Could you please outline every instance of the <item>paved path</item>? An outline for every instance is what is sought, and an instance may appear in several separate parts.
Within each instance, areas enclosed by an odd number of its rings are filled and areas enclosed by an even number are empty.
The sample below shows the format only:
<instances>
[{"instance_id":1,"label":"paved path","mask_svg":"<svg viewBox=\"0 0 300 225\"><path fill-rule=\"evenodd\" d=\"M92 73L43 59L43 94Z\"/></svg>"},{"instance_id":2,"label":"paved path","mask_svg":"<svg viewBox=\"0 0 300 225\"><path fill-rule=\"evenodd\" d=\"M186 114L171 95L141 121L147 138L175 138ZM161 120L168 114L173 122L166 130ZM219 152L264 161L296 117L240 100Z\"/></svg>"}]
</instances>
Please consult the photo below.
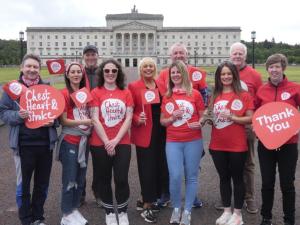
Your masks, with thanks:
<instances>
[{"instance_id":1,"label":"paved path","mask_svg":"<svg viewBox=\"0 0 300 225\"><path fill-rule=\"evenodd\" d=\"M11 153L8 147L8 128L5 126L0 127L0 191L0 225L19 225L15 204L15 175L14 164ZM214 225L216 219L221 213L215 210L213 206L215 202L219 200L218 178L210 156L206 154L202 161L202 169L200 178L201 183L198 189L200 194L199 195L204 202L204 208L193 210L192 217L192 225ZM51 177L51 183L49 191L49 195L45 207L47 224L52 225L58 225L61 217L60 206L59 208L61 181L61 166L58 162L54 162ZM138 197L140 192L135 155L135 151L133 149L129 178L130 182L131 194L128 213L131 225L142 225L147 223L142 220L135 208L135 202ZM92 171L90 162L87 178L88 183L87 194L87 204L80 209L84 215L89 221L91 225L101 225L105 224L104 211L96 207L90 189ZM282 225L282 220L281 195L277 184L274 208L274 225ZM168 207L160 212L157 225L164 225L168 224L169 218L172 210ZM259 214L251 215L243 211L244 220L246 225L258 225L260 220ZM260 203L260 174L258 169L256 172L257 183L256 187L257 197L257 202ZM300 197L299 193L296 200L298 210L296 214L296 224L300 225ZM300 187L300 173L296 173L296 189L299 191ZM206 150L207 148L208 132L206 128L204 137Z\"/></svg>"}]
</instances>

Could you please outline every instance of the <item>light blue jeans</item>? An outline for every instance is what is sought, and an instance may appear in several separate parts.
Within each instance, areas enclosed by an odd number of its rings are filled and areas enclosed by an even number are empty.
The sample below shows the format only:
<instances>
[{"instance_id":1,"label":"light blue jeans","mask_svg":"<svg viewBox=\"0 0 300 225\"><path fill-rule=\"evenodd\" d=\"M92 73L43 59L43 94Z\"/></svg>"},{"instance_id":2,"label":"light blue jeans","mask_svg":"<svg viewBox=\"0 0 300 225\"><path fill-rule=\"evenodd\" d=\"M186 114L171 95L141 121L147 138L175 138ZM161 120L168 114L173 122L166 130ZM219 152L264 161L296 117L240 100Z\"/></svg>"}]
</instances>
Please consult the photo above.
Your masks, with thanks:
<instances>
[{"instance_id":1,"label":"light blue jeans","mask_svg":"<svg viewBox=\"0 0 300 225\"><path fill-rule=\"evenodd\" d=\"M170 182L170 193L172 205L175 208L181 208L181 191L182 177L183 171L185 176L185 210L190 212L192 208L193 202L196 196L197 192L198 181L198 177L200 162L203 150L203 144L202 139L198 139L193 141L187 142L166 142L166 153L169 172Z\"/></svg>"}]
</instances>

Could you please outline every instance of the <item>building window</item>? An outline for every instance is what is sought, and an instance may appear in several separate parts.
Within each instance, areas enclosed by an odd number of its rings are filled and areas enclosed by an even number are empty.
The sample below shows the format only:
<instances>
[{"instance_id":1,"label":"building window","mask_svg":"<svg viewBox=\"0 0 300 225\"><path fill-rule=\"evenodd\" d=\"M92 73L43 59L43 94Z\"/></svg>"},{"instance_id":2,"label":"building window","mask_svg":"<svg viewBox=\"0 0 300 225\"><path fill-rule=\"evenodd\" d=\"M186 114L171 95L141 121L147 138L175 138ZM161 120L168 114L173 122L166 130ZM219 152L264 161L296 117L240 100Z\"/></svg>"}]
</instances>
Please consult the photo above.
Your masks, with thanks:
<instances>
[{"instance_id":1,"label":"building window","mask_svg":"<svg viewBox=\"0 0 300 225\"><path fill-rule=\"evenodd\" d=\"M55 35L55 39L58 39L58 35Z\"/></svg>"},{"instance_id":2,"label":"building window","mask_svg":"<svg viewBox=\"0 0 300 225\"><path fill-rule=\"evenodd\" d=\"M90 42L87 42L86 45L90 45Z\"/></svg>"},{"instance_id":3,"label":"building window","mask_svg":"<svg viewBox=\"0 0 300 225\"><path fill-rule=\"evenodd\" d=\"M57 47L58 46L58 42L55 42L55 46Z\"/></svg>"},{"instance_id":4,"label":"building window","mask_svg":"<svg viewBox=\"0 0 300 225\"><path fill-rule=\"evenodd\" d=\"M226 39L228 39L228 35L226 35Z\"/></svg>"},{"instance_id":5,"label":"building window","mask_svg":"<svg viewBox=\"0 0 300 225\"><path fill-rule=\"evenodd\" d=\"M91 37L88 35L85 37L88 39Z\"/></svg>"},{"instance_id":6,"label":"building window","mask_svg":"<svg viewBox=\"0 0 300 225\"><path fill-rule=\"evenodd\" d=\"M50 56L50 52L46 53L49 55L47 56Z\"/></svg>"},{"instance_id":7,"label":"building window","mask_svg":"<svg viewBox=\"0 0 300 225\"><path fill-rule=\"evenodd\" d=\"M172 35L172 39L175 39L175 35Z\"/></svg>"},{"instance_id":8,"label":"building window","mask_svg":"<svg viewBox=\"0 0 300 225\"><path fill-rule=\"evenodd\" d=\"M39 42L39 46L42 46L42 42Z\"/></svg>"},{"instance_id":9,"label":"building window","mask_svg":"<svg viewBox=\"0 0 300 225\"><path fill-rule=\"evenodd\" d=\"M190 42L188 42L187 46L190 46Z\"/></svg>"},{"instance_id":10,"label":"building window","mask_svg":"<svg viewBox=\"0 0 300 225\"><path fill-rule=\"evenodd\" d=\"M226 45L227 47L229 44L227 40Z\"/></svg>"},{"instance_id":11,"label":"building window","mask_svg":"<svg viewBox=\"0 0 300 225\"><path fill-rule=\"evenodd\" d=\"M50 39L50 35L47 35L47 39Z\"/></svg>"},{"instance_id":12,"label":"building window","mask_svg":"<svg viewBox=\"0 0 300 225\"><path fill-rule=\"evenodd\" d=\"M215 42L211 42L211 46L213 46L213 43Z\"/></svg>"},{"instance_id":13,"label":"building window","mask_svg":"<svg viewBox=\"0 0 300 225\"><path fill-rule=\"evenodd\" d=\"M215 54L213 53L215 52L211 51L211 55Z\"/></svg>"},{"instance_id":14,"label":"building window","mask_svg":"<svg viewBox=\"0 0 300 225\"><path fill-rule=\"evenodd\" d=\"M105 46L105 42L102 42L102 46Z\"/></svg>"},{"instance_id":15,"label":"building window","mask_svg":"<svg viewBox=\"0 0 300 225\"><path fill-rule=\"evenodd\" d=\"M39 39L42 39L42 35L41 36L40 34Z\"/></svg>"},{"instance_id":16,"label":"building window","mask_svg":"<svg viewBox=\"0 0 300 225\"><path fill-rule=\"evenodd\" d=\"M182 39L183 38L180 34L180 39Z\"/></svg>"},{"instance_id":17,"label":"building window","mask_svg":"<svg viewBox=\"0 0 300 225\"><path fill-rule=\"evenodd\" d=\"M137 67L138 62L137 64L137 58L133 58L133 67Z\"/></svg>"},{"instance_id":18,"label":"building window","mask_svg":"<svg viewBox=\"0 0 300 225\"><path fill-rule=\"evenodd\" d=\"M127 57L125 60L125 67L129 67L129 59Z\"/></svg>"},{"instance_id":19,"label":"building window","mask_svg":"<svg viewBox=\"0 0 300 225\"><path fill-rule=\"evenodd\" d=\"M51 43L49 42L47 42L47 46L50 47L51 45Z\"/></svg>"},{"instance_id":20,"label":"building window","mask_svg":"<svg viewBox=\"0 0 300 225\"><path fill-rule=\"evenodd\" d=\"M64 56L66 56L66 53L63 53Z\"/></svg>"},{"instance_id":21,"label":"building window","mask_svg":"<svg viewBox=\"0 0 300 225\"><path fill-rule=\"evenodd\" d=\"M118 42L118 46L120 47L121 46L121 42Z\"/></svg>"},{"instance_id":22,"label":"building window","mask_svg":"<svg viewBox=\"0 0 300 225\"><path fill-rule=\"evenodd\" d=\"M110 42L110 46L113 46L113 42Z\"/></svg>"},{"instance_id":23,"label":"building window","mask_svg":"<svg viewBox=\"0 0 300 225\"><path fill-rule=\"evenodd\" d=\"M219 39L221 39L221 35L219 33L218 38Z\"/></svg>"},{"instance_id":24,"label":"building window","mask_svg":"<svg viewBox=\"0 0 300 225\"><path fill-rule=\"evenodd\" d=\"M233 38L236 39L236 35L233 35Z\"/></svg>"},{"instance_id":25,"label":"building window","mask_svg":"<svg viewBox=\"0 0 300 225\"><path fill-rule=\"evenodd\" d=\"M218 54L221 55L221 52L219 50Z\"/></svg>"},{"instance_id":26,"label":"building window","mask_svg":"<svg viewBox=\"0 0 300 225\"><path fill-rule=\"evenodd\" d=\"M113 39L113 35L110 35L110 38Z\"/></svg>"},{"instance_id":27,"label":"building window","mask_svg":"<svg viewBox=\"0 0 300 225\"><path fill-rule=\"evenodd\" d=\"M195 42L195 46L198 46L198 42Z\"/></svg>"},{"instance_id":28,"label":"building window","mask_svg":"<svg viewBox=\"0 0 300 225\"><path fill-rule=\"evenodd\" d=\"M203 35L203 39L207 38L206 37L206 35Z\"/></svg>"},{"instance_id":29,"label":"building window","mask_svg":"<svg viewBox=\"0 0 300 225\"><path fill-rule=\"evenodd\" d=\"M169 43L165 42L165 46L169 45L167 44Z\"/></svg>"},{"instance_id":30,"label":"building window","mask_svg":"<svg viewBox=\"0 0 300 225\"><path fill-rule=\"evenodd\" d=\"M207 43L203 42L203 46L206 46L206 44Z\"/></svg>"},{"instance_id":31,"label":"building window","mask_svg":"<svg viewBox=\"0 0 300 225\"><path fill-rule=\"evenodd\" d=\"M31 35L31 39L34 39L34 35Z\"/></svg>"},{"instance_id":32,"label":"building window","mask_svg":"<svg viewBox=\"0 0 300 225\"><path fill-rule=\"evenodd\" d=\"M63 42L63 46L66 46L66 42Z\"/></svg>"},{"instance_id":33,"label":"building window","mask_svg":"<svg viewBox=\"0 0 300 225\"><path fill-rule=\"evenodd\" d=\"M82 46L82 42L79 42L79 46Z\"/></svg>"},{"instance_id":34,"label":"building window","mask_svg":"<svg viewBox=\"0 0 300 225\"><path fill-rule=\"evenodd\" d=\"M105 39L105 35L104 36L103 34L102 39Z\"/></svg>"},{"instance_id":35,"label":"building window","mask_svg":"<svg viewBox=\"0 0 300 225\"><path fill-rule=\"evenodd\" d=\"M160 46L160 42L157 42L157 46Z\"/></svg>"},{"instance_id":36,"label":"building window","mask_svg":"<svg viewBox=\"0 0 300 225\"><path fill-rule=\"evenodd\" d=\"M195 35L196 40L198 37L198 35Z\"/></svg>"},{"instance_id":37,"label":"building window","mask_svg":"<svg viewBox=\"0 0 300 225\"><path fill-rule=\"evenodd\" d=\"M66 35L63 35L63 39L66 39Z\"/></svg>"},{"instance_id":38,"label":"building window","mask_svg":"<svg viewBox=\"0 0 300 225\"><path fill-rule=\"evenodd\" d=\"M161 36L157 35L157 39L161 38L159 37Z\"/></svg>"},{"instance_id":39,"label":"building window","mask_svg":"<svg viewBox=\"0 0 300 225\"><path fill-rule=\"evenodd\" d=\"M99 37L96 35L95 34L94 39L97 39Z\"/></svg>"},{"instance_id":40,"label":"building window","mask_svg":"<svg viewBox=\"0 0 300 225\"><path fill-rule=\"evenodd\" d=\"M190 35L188 35L187 38L190 39Z\"/></svg>"},{"instance_id":41,"label":"building window","mask_svg":"<svg viewBox=\"0 0 300 225\"><path fill-rule=\"evenodd\" d=\"M74 35L71 35L71 39L74 39Z\"/></svg>"},{"instance_id":42,"label":"building window","mask_svg":"<svg viewBox=\"0 0 300 225\"><path fill-rule=\"evenodd\" d=\"M71 46L73 47L74 46L74 42L71 42Z\"/></svg>"},{"instance_id":43,"label":"building window","mask_svg":"<svg viewBox=\"0 0 300 225\"><path fill-rule=\"evenodd\" d=\"M82 39L82 35L79 35L79 39Z\"/></svg>"},{"instance_id":44,"label":"building window","mask_svg":"<svg viewBox=\"0 0 300 225\"><path fill-rule=\"evenodd\" d=\"M169 37L166 35L163 37L166 39Z\"/></svg>"}]
</instances>

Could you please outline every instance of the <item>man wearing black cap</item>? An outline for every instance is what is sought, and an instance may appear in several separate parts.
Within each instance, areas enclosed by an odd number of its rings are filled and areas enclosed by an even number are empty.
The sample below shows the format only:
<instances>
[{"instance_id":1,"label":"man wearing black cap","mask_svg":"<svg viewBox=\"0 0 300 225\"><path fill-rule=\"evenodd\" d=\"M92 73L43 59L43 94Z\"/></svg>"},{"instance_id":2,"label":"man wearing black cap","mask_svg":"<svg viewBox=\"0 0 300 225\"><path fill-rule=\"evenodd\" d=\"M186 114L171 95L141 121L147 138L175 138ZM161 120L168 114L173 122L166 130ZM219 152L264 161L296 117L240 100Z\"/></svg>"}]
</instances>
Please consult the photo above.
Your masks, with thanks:
<instances>
[{"instance_id":1,"label":"man wearing black cap","mask_svg":"<svg viewBox=\"0 0 300 225\"><path fill-rule=\"evenodd\" d=\"M98 59L99 55L98 54L98 50L96 46L92 45L88 45L84 48L83 53L83 58L85 65L85 70L87 74L89 81L91 90L97 86L97 82L96 73Z\"/></svg>"},{"instance_id":2,"label":"man wearing black cap","mask_svg":"<svg viewBox=\"0 0 300 225\"><path fill-rule=\"evenodd\" d=\"M87 45L83 50L83 58L85 66L85 69L89 82L91 90L97 86L97 81L96 70L98 67L97 62L98 64L98 56L99 58L97 46L92 45ZM98 185L98 181L94 178L99 176L95 176L96 171L95 170L94 163L94 159L93 161L93 175L92 188L95 199L98 206L100 206L100 202L101 202L99 195L97 191L99 190ZM81 205L84 204L85 200L86 193L85 188L82 194L81 203ZM94 154L95 153L91 152L92 156L92 160L94 157L93 156ZM86 182L85 185L86 187Z\"/></svg>"}]
</instances>

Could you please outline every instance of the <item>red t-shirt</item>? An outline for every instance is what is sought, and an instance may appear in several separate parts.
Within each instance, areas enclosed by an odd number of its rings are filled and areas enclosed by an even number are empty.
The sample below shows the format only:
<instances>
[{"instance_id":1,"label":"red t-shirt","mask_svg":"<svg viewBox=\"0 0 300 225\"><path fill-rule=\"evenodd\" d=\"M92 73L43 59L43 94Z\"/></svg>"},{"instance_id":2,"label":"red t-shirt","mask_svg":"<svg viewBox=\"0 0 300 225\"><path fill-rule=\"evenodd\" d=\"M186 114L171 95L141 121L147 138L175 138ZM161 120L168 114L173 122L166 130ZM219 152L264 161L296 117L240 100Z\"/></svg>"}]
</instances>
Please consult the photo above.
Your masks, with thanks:
<instances>
[{"instance_id":1,"label":"red t-shirt","mask_svg":"<svg viewBox=\"0 0 300 225\"><path fill-rule=\"evenodd\" d=\"M212 150L234 152L242 152L247 151L247 139L245 129L245 125L235 123L229 119L220 118L219 113L225 110L230 110L234 114L240 116L244 116L247 110L254 110L254 105L252 96L247 92L242 92L239 97L233 92L228 93L224 93L216 98L214 102L213 109L215 124L212 128L211 139L209 148ZM230 106L227 106L229 102Z\"/></svg>"},{"instance_id":2,"label":"red t-shirt","mask_svg":"<svg viewBox=\"0 0 300 225\"><path fill-rule=\"evenodd\" d=\"M126 116L126 111L127 107L133 107L133 100L130 91L126 89L124 90L117 89L113 90L108 90L104 87L98 87L93 89L91 93L93 97L93 101L91 104L92 107L99 107L99 120L103 127L109 140L113 139L118 133L125 120ZM94 146L100 146L105 144L102 141L98 136L95 130L93 128L92 134L90 140L90 144ZM123 137L119 143L120 144L130 144L130 139L128 131Z\"/></svg>"},{"instance_id":3,"label":"red t-shirt","mask_svg":"<svg viewBox=\"0 0 300 225\"><path fill-rule=\"evenodd\" d=\"M253 97L255 96L257 91L262 84L262 81L261 74L259 74L256 70L249 66L247 66L245 67L239 71L241 83L244 90L248 91Z\"/></svg>"},{"instance_id":4,"label":"red t-shirt","mask_svg":"<svg viewBox=\"0 0 300 225\"><path fill-rule=\"evenodd\" d=\"M202 69L188 65L187 67L189 75L190 80L192 83L194 89L199 90L203 89L207 87L206 80L206 72ZM158 79L164 83L166 87L168 86L169 78L169 68L166 68L162 70L161 71Z\"/></svg>"},{"instance_id":5,"label":"red t-shirt","mask_svg":"<svg viewBox=\"0 0 300 225\"><path fill-rule=\"evenodd\" d=\"M63 95L65 99L65 106L64 113L67 113L67 118L73 120L78 120L89 119L90 117L88 107L88 105L85 105L80 108L77 108L75 104L72 105L68 89L66 88L64 88L61 92ZM64 140L72 144L79 144L81 137L79 136L69 135L65 135ZM81 125L77 126L81 129L85 130L89 129L89 126L83 125Z\"/></svg>"},{"instance_id":6,"label":"red t-shirt","mask_svg":"<svg viewBox=\"0 0 300 225\"><path fill-rule=\"evenodd\" d=\"M164 95L162 103L161 110L165 118L169 118L172 114L173 111L179 108L185 111L182 119L174 121L172 124L167 127L167 142L186 142L191 141L202 138L201 130L194 130L189 128L187 124L187 120L190 123L199 121L200 117L199 112L200 111L204 110L205 106L204 105L203 100L199 92L193 89L191 96L187 96L186 93L173 93L172 97L168 98ZM176 106L175 104L176 101Z\"/></svg>"}]
</instances>

